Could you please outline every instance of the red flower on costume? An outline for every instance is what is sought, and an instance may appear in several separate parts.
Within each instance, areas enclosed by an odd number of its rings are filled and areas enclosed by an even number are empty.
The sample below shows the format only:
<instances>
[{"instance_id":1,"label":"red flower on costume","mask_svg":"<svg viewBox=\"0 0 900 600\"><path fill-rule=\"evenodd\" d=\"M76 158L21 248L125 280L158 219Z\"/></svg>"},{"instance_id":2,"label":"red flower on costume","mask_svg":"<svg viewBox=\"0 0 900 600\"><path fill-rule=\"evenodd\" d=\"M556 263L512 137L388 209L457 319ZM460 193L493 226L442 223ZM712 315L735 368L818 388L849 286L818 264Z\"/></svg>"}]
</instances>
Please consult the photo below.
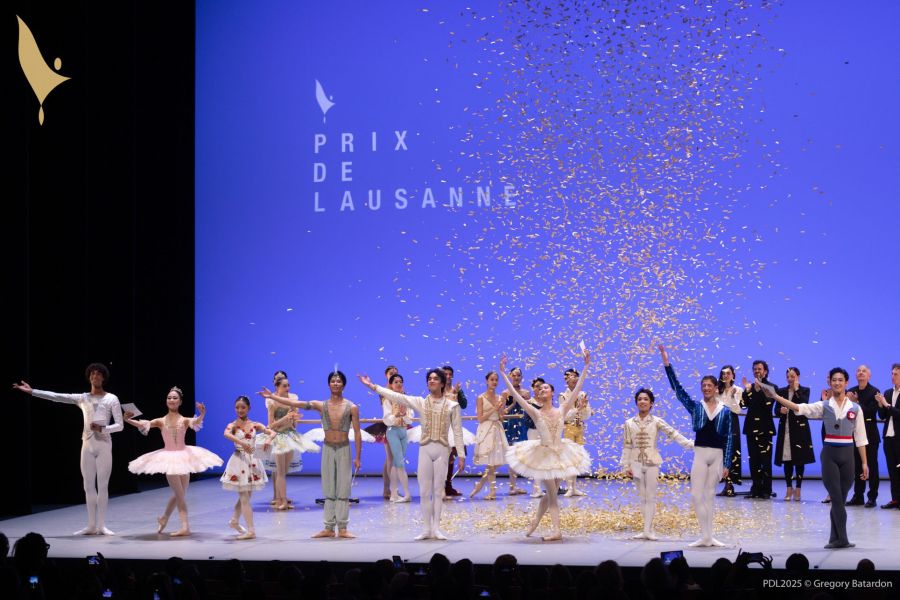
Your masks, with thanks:
<instances>
[{"instance_id":1,"label":"red flower on costume","mask_svg":"<svg viewBox=\"0 0 900 600\"><path fill-rule=\"evenodd\" d=\"M253 480L255 481L259 480L259 476L254 474L253 476Z\"/></svg>"},{"instance_id":2,"label":"red flower on costume","mask_svg":"<svg viewBox=\"0 0 900 600\"><path fill-rule=\"evenodd\" d=\"M230 481L237 481L238 479L237 475L233 475L230 477Z\"/></svg>"}]
</instances>

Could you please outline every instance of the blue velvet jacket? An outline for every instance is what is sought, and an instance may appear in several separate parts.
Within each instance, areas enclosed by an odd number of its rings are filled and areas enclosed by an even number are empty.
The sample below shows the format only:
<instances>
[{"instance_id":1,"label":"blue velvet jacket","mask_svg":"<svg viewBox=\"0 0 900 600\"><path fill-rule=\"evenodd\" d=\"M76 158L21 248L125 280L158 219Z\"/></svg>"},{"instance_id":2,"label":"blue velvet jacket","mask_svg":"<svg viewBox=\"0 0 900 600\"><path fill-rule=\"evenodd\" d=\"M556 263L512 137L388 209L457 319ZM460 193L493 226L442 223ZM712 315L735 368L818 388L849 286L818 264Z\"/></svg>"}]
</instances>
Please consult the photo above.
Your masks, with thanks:
<instances>
[{"instance_id":1,"label":"blue velvet jacket","mask_svg":"<svg viewBox=\"0 0 900 600\"><path fill-rule=\"evenodd\" d=\"M701 430L706 425L708 418L703 402L694 401L680 384L671 365L664 367L670 385L678 399L691 415L692 429L696 432ZM725 439L725 449L723 455L723 465L726 469L730 466L733 451L731 411L724 407L715 418L715 429L717 434Z\"/></svg>"}]
</instances>

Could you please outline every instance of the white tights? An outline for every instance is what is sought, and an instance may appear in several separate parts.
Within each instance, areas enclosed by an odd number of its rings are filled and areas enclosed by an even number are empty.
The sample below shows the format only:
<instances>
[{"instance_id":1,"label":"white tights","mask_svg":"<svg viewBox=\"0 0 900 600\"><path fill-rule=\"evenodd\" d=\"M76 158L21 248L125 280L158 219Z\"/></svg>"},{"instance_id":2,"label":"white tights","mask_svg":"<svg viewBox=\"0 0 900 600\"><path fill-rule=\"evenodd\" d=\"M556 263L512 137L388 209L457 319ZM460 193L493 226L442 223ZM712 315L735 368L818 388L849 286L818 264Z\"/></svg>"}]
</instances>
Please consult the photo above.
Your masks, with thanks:
<instances>
[{"instance_id":1,"label":"white tights","mask_svg":"<svg viewBox=\"0 0 900 600\"><path fill-rule=\"evenodd\" d=\"M527 536L537 529L544 514L549 510L551 516L551 520L553 533L551 538L556 538L561 537L560 520L560 510L558 500L558 495L559 479L554 479L550 480L544 480L536 485L543 483L546 491L545 495L541 497L536 514L526 535Z\"/></svg>"},{"instance_id":2,"label":"white tights","mask_svg":"<svg viewBox=\"0 0 900 600\"><path fill-rule=\"evenodd\" d=\"M718 448L694 446L694 459L691 470L691 493L694 507L701 531L700 545L710 545L713 540L713 503L715 495L716 485L722 476L723 466L723 451Z\"/></svg>"},{"instance_id":3,"label":"white tights","mask_svg":"<svg viewBox=\"0 0 900 600\"><path fill-rule=\"evenodd\" d=\"M234 523L238 522L240 516L243 516L247 527L248 533L252 534L255 533L252 506L250 500L252 491L243 491L238 493L238 499L234 507L232 519Z\"/></svg>"},{"instance_id":4,"label":"white tights","mask_svg":"<svg viewBox=\"0 0 900 600\"><path fill-rule=\"evenodd\" d=\"M188 510L186 502L186 494L190 480L190 474L182 475L167 475L167 481L173 493L167 504L163 517L163 521L167 521L175 508L177 507L182 526L182 530L189 531L188 514Z\"/></svg>"},{"instance_id":5,"label":"white tights","mask_svg":"<svg viewBox=\"0 0 900 600\"><path fill-rule=\"evenodd\" d=\"M419 447L417 480L419 487L421 508L424 523L423 528L423 534L434 538L439 529L443 503L442 493L448 467L448 452L445 446L435 443L430 443Z\"/></svg>"},{"instance_id":6,"label":"white tights","mask_svg":"<svg viewBox=\"0 0 900 600\"><path fill-rule=\"evenodd\" d=\"M105 527L105 518L108 502L108 484L111 472L112 462L111 441L107 435L104 440L96 434L90 438L83 440L81 454L80 463L88 515L88 528L100 531Z\"/></svg>"},{"instance_id":7,"label":"white tights","mask_svg":"<svg viewBox=\"0 0 900 600\"><path fill-rule=\"evenodd\" d=\"M631 468L634 482L640 494L641 507L643 518L643 530L644 534L651 534L653 531L653 521L655 514L657 498L657 491L659 468L658 466L646 466L639 462L633 462Z\"/></svg>"}]
</instances>

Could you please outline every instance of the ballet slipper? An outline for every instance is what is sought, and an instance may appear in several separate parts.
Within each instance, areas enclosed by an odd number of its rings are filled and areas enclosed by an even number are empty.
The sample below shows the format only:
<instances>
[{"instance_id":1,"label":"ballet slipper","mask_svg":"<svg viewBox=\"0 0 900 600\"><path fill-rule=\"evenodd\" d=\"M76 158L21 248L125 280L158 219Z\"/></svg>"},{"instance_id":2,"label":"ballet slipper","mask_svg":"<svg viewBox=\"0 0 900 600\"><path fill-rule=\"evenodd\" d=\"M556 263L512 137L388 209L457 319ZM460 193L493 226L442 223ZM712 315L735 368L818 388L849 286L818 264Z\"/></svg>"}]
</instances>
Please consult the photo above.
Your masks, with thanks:
<instances>
[{"instance_id":1,"label":"ballet slipper","mask_svg":"<svg viewBox=\"0 0 900 600\"><path fill-rule=\"evenodd\" d=\"M280 504L273 507L273 509L277 511L286 511L292 509L290 508L293 508L286 504Z\"/></svg>"},{"instance_id":2,"label":"ballet slipper","mask_svg":"<svg viewBox=\"0 0 900 600\"><path fill-rule=\"evenodd\" d=\"M484 474L476 483L472 491L469 496L470 499L477 495L477 493L481 490L484 485L486 476Z\"/></svg>"},{"instance_id":3,"label":"ballet slipper","mask_svg":"<svg viewBox=\"0 0 900 600\"><path fill-rule=\"evenodd\" d=\"M444 533L437 529L435 529L432 533L432 537L437 540L447 540L448 538Z\"/></svg>"},{"instance_id":4,"label":"ballet slipper","mask_svg":"<svg viewBox=\"0 0 900 600\"><path fill-rule=\"evenodd\" d=\"M241 525L237 519L232 518L232 519L228 521L228 525L235 530L240 534L246 533L246 529Z\"/></svg>"},{"instance_id":5,"label":"ballet slipper","mask_svg":"<svg viewBox=\"0 0 900 600\"><path fill-rule=\"evenodd\" d=\"M339 530L337 537L347 539L353 539L357 537L357 536L351 533L348 530L344 529L343 530Z\"/></svg>"},{"instance_id":6,"label":"ballet slipper","mask_svg":"<svg viewBox=\"0 0 900 600\"><path fill-rule=\"evenodd\" d=\"M255 531L247 531L235 537L236 540L244 540L255 539L256 535L255 536Z\"/></svg>"},{"instance_id":7,"label":"ballet slipper","mask_svg":"<svg viewBox=\"0 0 900 600\"><path fill-rule=\"evenodd\" d=\"M708 545L714 547L724 547L727 545L726 544L720 541L715 538L711 538L709 541Z\"/></svg>"},{"instance_id":8,"label":"ballet slipper","mask_svg":"<svg viewBox=\"0 0 900 600\"><path fill-rule=\"evenodd\" d=\"M544 496L544 492L539 490L537 491L533 491L530 495L531 498L541 498Z\"/></svg>"},{"instance_id":9,"label":"ballet slipper","mask_svg":"<svg viewBox=\"0 0 900 600\"><path fill-rule=\"evenodd\" d=\"M578 489L573 488L572 491L572 495L578 497L586 496L586 492L583 491Z\"/></svg>"},{"instance_id":10,"label":"ballet slipper","mask_svg":"<svg viewBox=\"0 0 900 600\"><path fill-rule=\"evenodd\" d=\"M508 491L508 495L512 496L517 495L523 495L527 493L526 490L524 490L515 486L510 486Z\"/></svg>"},{"instance_id":11,"label":"ballet slipper","mask_svg":"<svg viewBox=\"0 0 900 600\"><path fill-rule=\"evenodd\" d=\"M327 538L331 538L335 537L335 531L325 529L311 536L312 539Z\"/></svg>"},{"instance_id":12,"label":"ballet slipper","mask_svg":"<svg viewBox=\"0 0 900 600\"><path fill-rule=\"evenodd\" d=\"M538 527L540 522L540 521L536 519L534 520L533 520L529 527L529 528L525 534L525 537L530 537Z\"/></svg>"},{"instance_id":13,"label":"ballet slipper","mask_svg":"<svg viewBox=\"0 0 900 600\"><path fill-rule=\"evenodd\" d=\"M689 547L707 547L710 545L708 541L702 538L688 544Z\"/></svg>"},{"instance_id":14,"label":"ballet slipper","mask_svg":"<svg viewBox=\"0 0 900 600\"><path fill-rule=\"evenodd\" d=\"M652 531L648 532L645 532L644 536L646 540L653 541L657 541L658 539L657 535Z\"/></svg>"},{"instance_id":15,"label":"ballet slipper","mask_svg":"<svg viewBox=\"0 0 900 600\"><path fill-rule=\"evenodd\" d=\"M632 536L632 539L644 539L648 538L646 532L640 532Z\"/></svg>"},{"instance_id":16,"label":"ballet slipper","mask_svg":"<svg viewBox=\"0 0 900 600\"><path fill-rule=\"evenodd\" d=\"M488 494L484 499L487 500L496 500L496 486L492 485Z\"/></svg>"},{"instance_id":17,"label":"ballet slipper","mask_svg":"<svg viewBox=\"0 0 900 600\"><path fill-rule=\"evenodd\" d=\"M168 516L162 516L157 518L158 526L157 533L162 533L166 526L169 518Z\"/></svg>"},{"instance_id":18,"label":"ballet slipper","mask_svg":"<svg viewBox=\"0 0 900 600\"><path fill-rule=\"evenodd\" d=\"M97 533L98 535L111 536L117 535L112 531L105 526L98 528Z\"/></svg>"},{"instance_id":19,"label":"ballet slipper","mask_svg":"<svg viewBox=\"0 0 900 600\"><path fill-rule=\"evenodd\" d=\"M549 542L562 541L562 537L561 532L557 531L551 535L542 537L542 542Z\"/></svg>"},{"instance_id":20,"label":"ballet slipper","mask_svg":"<svg viewBox=\"0 0 900 600\"><path fill-rule=\"evenodd\" d=\"M569 488L563 495L563 496L569 498L574 496L576 494L575 493L574 489Z\"/></svg>"},{"instance_id":21,"label":"ballet slipper","mask_svg":"<svg viewBox=\"0 0 900 600\"><path fill-rule=\"evenodd\" d=\"M420 541L429 539L433 538L431 532L427 531L419 534L420 535L415 536L414 541Z\"/></svg>"},{"instance_id":22,"label":"ballet slipper","mask_svg":"<svg viewBox=\"0 0 900 600\"><path fill-rule=\"evenodd\" d=\"M96 535L97 531L96 527L92 526L88 526L73 533L73 535L77 536L88 535Z\"/></svg>"},{"instance_id":23,"label":"ballet slipper","mask_svg":"<svg viewBox=\"0 0 900 600\"><path fill-rule=\"evenodd\" d=\"M395 503L407 503L411 502L411 498L409 494L407 492L407 495L403 496L398 496L398 498Z\"/></svg>"}]
</instances>

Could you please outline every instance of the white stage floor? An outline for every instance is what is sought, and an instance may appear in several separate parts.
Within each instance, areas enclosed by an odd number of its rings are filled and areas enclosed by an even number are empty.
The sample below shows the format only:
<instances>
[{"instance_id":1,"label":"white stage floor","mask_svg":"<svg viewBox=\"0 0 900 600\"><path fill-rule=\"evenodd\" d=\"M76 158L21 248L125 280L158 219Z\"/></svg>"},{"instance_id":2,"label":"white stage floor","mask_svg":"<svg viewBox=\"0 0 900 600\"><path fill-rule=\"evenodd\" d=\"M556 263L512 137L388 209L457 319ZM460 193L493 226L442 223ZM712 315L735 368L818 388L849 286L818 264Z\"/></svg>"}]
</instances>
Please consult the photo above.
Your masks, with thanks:
<instances>
[{"instance_id":1,"label":"white stage floor","mask_svg":"<svg viewBox=\"0 0 900 600\"><path fill-rule=\"evenodd\" d=\"M716 497L716 537L729 545L719 549L691 549L686 546L698 536L686 482L661 484L658 524L659 542L637 541L629 539L641 522L635 510L633 486L625 482L586 481L582 484L589 496L562 500L565 541L548 544L522 535L522 528L537 501L526 496L506 497L506 479L500 479L498 500L445 500L443 531L454 539L446 541L412 541L420 527L418 499L409 504L392 504L381 499L381 478L359 478L352 491L361 504L351 504L350 531L359 536L356 540L309 540L310 535L321 529L322 508L314 500L321 495L318 477L289 477L288 490L297 507L291 512L270 511L271 487L254 496L256 540L237 542L227 524L236 495L222 490L215 478L192 483L189 490L191 538L173 538L155 533L156 518L169 496L167 487L111 499L107 519L115 537L70 535L86 523L84 506L73 506L0 522L0 529L13 541L31 530L46 536L52 557L81 557L99 552L109 558L162 559L177 555L190 560L218 559L365 562L398 555L412 563L427 562L435 551L443 553L452 561L467 557L477 564L491 564L499 554L512 553L524 564L594 565L611 558L623 566L642 566L662 551L683 549L690 565L704 568L723 556L733 559L740 548L772 555L774 568L782 568L790 553L804 552L814 569L854 569L861 558L872 558L879 570L900 570L900 554L895 551L900 534L900 511L848 507L848 527L857 548L835 551L822 548L828 539L828 506L820 503L825 494L820 481L805 481L802 502L784 502L782 481L775 481L779 498L768 501ZM457 488L467 493L477 480L470 478L458 481ZM178 527L177 513L170 521L170 532ZM410 482L415 496L417 489L414 477Z\"/></svg>"}]
</instances>

